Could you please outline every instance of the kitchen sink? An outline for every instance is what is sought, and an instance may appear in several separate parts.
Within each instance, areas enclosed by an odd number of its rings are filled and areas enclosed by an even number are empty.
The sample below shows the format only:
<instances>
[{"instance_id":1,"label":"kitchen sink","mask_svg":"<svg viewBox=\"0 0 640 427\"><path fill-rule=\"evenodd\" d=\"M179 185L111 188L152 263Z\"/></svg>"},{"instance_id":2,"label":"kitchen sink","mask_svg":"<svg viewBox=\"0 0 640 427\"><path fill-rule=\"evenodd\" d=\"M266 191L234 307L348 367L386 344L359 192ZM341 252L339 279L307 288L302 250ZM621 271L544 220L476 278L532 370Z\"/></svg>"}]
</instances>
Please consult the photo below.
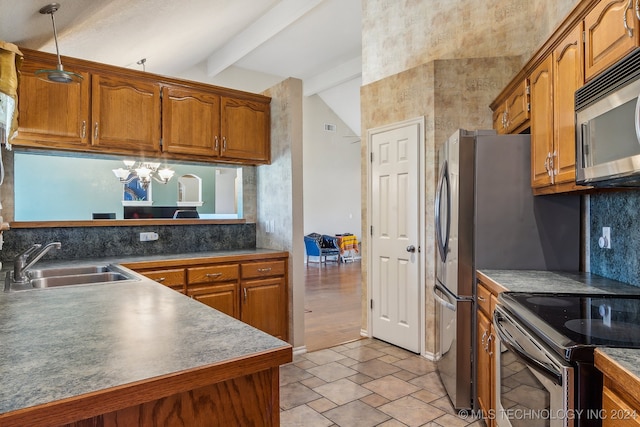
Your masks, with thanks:
<instances>
[{"instance_id":1,"label":"kitchen sink","mask_svg":"<svg viewBox=\"0 0 640 427\"><path fill-rule=\"evenodd\" d=\"M35 269L29 270L28 275L29 278L34 279L56 276L71 276L109 272L109 265L91 265L89 266L63 267L57 268Z\"/></svg>"},{"instance_id":2,"label":"kitchen sink","mask_svg":"<svg viewBox=\"0 0 640 427\"><path fill-rule=\"evenodd\" d=\"M8 272L5 281L5 291L11 291L35 289L60 287L76 285L102 283L127 280L139 280L138 278L125 270L115 265L97 265L47 268L30 270L27 273L29 281L25 283L16 283L13 279L13 271Z\"/></svg>"}]
</instances>

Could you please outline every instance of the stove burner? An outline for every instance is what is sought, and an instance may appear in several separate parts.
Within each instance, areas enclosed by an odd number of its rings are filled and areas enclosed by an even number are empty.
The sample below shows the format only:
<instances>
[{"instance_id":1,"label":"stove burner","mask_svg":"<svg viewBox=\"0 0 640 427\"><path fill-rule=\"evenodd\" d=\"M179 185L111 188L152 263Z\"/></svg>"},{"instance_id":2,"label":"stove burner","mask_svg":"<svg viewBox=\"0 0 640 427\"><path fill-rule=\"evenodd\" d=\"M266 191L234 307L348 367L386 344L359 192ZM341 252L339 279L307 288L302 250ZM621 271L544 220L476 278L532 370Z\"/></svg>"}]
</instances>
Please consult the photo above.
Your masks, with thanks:
<instances>
[{"instance_id":1,"label":"stove burner","mask_svg":"<svg viewBox=\"0 0 640 427\"><path fill-rule=\"evenodd\" d=\"M542 306L557 307L564 307L571 306L571 302L560 298L551 298L547 296L538 296L534 297L527 298L527 302L533 304Z\"/></svg>"},{"instance_id":2,"label":"stove burner","mask_svg":"<svg viewBox=\"0 0 640 427\"><path fill-rule=\"evenodd\" d=\"M573 319L566 322L565 326L570 330L588 337L617 342L622 342L626 343L631 342L636 343L640 341L640 331L637 325L629 323L619 322L613 322L610 326L606 326L601 319Z\"/></svg>"}]
</instances>

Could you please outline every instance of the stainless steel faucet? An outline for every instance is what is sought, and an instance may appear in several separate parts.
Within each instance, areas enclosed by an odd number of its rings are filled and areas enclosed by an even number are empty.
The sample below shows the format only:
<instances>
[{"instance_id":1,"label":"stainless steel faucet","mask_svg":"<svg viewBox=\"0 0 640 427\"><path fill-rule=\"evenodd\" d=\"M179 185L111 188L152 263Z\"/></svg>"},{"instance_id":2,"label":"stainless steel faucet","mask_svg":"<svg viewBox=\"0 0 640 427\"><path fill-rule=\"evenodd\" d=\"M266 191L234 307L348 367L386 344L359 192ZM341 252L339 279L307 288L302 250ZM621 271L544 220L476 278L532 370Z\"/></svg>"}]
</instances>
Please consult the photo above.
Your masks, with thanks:
<instances>
[{"instance_id":1,"label":"stainless steel faucet","mask_svg":"<svg viewBox=\"0 0 640 427\"><path fill-rule=\"evenodd\" d=\"M55 247L57 249L61 248L61 242L52 242L43 247L41 244L35 244L25 250L14 258L13 282L15 283L22 284L28 282L27 271L50 250ZM30 256L37 250L39 251L36 253L29 259Z\"/></svg>"}]
</instances>

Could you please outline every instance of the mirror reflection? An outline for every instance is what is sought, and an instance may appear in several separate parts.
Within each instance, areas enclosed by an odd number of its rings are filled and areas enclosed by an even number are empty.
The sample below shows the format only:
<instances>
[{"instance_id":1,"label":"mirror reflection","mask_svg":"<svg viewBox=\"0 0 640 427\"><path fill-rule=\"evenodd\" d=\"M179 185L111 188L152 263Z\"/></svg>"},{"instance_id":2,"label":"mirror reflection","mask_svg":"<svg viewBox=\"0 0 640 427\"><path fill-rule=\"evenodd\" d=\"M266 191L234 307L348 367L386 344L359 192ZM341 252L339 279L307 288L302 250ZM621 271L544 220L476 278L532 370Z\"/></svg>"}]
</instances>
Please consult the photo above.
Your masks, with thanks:
<instances>
[{"instance_id":1,"label":"mirror reflection","mask_svg":"<svg viewBox=\"0 0 640 427\"><path fill-rule=\"evenodd\" d=\"M242 168L198 163L162 162L162 166L175 172L165 185L154 180L148 184L146 199L140 204L132 202L130 187L132 182L122 183L112 170L122 168L123 160L140 160L132 157L122 158L75 155L68 153L59 153L28 151L15 151L14 159L15 221L38 221L87 220L103 218L123 219L128 218L172 218L175 210L194 210L198 213L190 216L205 219L242 218Z\"/></svg>"}]
</instances>

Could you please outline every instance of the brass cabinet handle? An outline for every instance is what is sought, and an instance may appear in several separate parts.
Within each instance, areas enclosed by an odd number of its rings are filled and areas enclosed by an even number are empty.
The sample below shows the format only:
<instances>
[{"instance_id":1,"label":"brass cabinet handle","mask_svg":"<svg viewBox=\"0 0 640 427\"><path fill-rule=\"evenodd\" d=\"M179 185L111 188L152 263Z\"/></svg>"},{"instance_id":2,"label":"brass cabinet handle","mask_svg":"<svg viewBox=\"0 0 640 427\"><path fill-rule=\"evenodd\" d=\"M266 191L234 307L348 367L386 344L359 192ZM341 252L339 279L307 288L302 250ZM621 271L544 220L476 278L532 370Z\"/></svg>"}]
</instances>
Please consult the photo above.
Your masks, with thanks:
<instances>
[{"instance_id":1,"label":"brass cabinet handle","mask_svg":"<svg viewBox=\"0 0 640 427\"><path fill-rule=\"evenodd\" d=\"M166 279L166 277L162 277L157 279L156 278L156 282L161 283L165 281Z\"/></svg>"},{"instance_id":2,"label":"brass cabinet handle","mask_svg":"<svg viewBox=\"0 0 640 427\"><path fill-rule=\"evenodd\" d=\"M214 139L215 142L214 147L214 151L216 151L217 152L219 148L219 139L217 135L216 135Z\"/></svg>"},{"instance_id":3,"label":"brass cabinet handle","mask_svg":"<svg viewBox=\"0 0 640 427\"><path fill-rule=\"evenodd\" d=\"M86 136L86 122L84 119L82 122L81 134L81 138L84 139Z\"/></svg>"},{"instance_id":4,"label":"brass cabinet handle","mask_svg":"<svg viewBox=\"0 0 640 427\"><path fill-rule=\"evenodd\" d=\"M247 288L245 288L247 287L243 288L244 298L245 303L247 300Z\"/></svg>"},{"instance_id":5,"label":"brass cabinet handle","mask_svg":"<svg viewBox=\"0 0 640 427\"><path fill-rule=\"evenodd\" d=\"M485 298L479 295L478 294L477 299L480 301L485 301Z\"/></svg>"},{"instance_id":6,"label":"brass cabinet handle","mask_svg":"<svg viewBox=\"0 0 640 427\"><path fill-rule=\"evenodd\" d=\"M222 140L222 151L226 151L227 146L226 143L226 137L223 137Z\"/></svg>"},{"instance_id":7,"label":"brass cabinet handle","mask_svg":"<svg viewBox=\"0 0 640 427\"><path fill-rule=\"evenodd\" d=\"M637 19L640 20L640 0L636 0L635 3L635 11Z\"/></svg>"},{"instance_id":8,"label":"brass cabinet handle","mask_svg":"<svg viewBox=\"0 0 640 427\"><path fill-rule=\"evenodd\" d=\"M211 278L214 278L222 276L222 273L207 273L206 272L205 277Z\"/></svg>"},{"instance_id":9,"label":"brass cabinet handle","mask_svg":"<svg viewBox=\"0 0 640 427\"><path fill-rule=\"evenodd\" d=\"M257 271L260 272L269 272L273 269L269 267L270 268L258 268Z\"/></svg>"},{"instance_id":10,"label":"brass cabinet handle","mask_svg":"<svg viewBox=\"0 0 640 427\"><path fill-rule=\"evenodd\" d=\"M98 122L95 123L94 132L94 139L97 140L98 138L98 133L99 127Z\"/></svg>"},{"instance_id":11,"label":"brass cabinet handle","mask_svg":"<svg viewBox=\"0 0 640 427\"><path fill-rule=\"evenodd\" d=\"M633 4L633 0L629 0L627 7L624 12L623 15L623 24L628 36L633 38L633 28L632 28L628 25L627 18L627 12L632 8ZM638 0L636 0L636 6L638 6ZM636 15L638 14L638 10L636 7Z\"/></svg>"}]
</instances>

